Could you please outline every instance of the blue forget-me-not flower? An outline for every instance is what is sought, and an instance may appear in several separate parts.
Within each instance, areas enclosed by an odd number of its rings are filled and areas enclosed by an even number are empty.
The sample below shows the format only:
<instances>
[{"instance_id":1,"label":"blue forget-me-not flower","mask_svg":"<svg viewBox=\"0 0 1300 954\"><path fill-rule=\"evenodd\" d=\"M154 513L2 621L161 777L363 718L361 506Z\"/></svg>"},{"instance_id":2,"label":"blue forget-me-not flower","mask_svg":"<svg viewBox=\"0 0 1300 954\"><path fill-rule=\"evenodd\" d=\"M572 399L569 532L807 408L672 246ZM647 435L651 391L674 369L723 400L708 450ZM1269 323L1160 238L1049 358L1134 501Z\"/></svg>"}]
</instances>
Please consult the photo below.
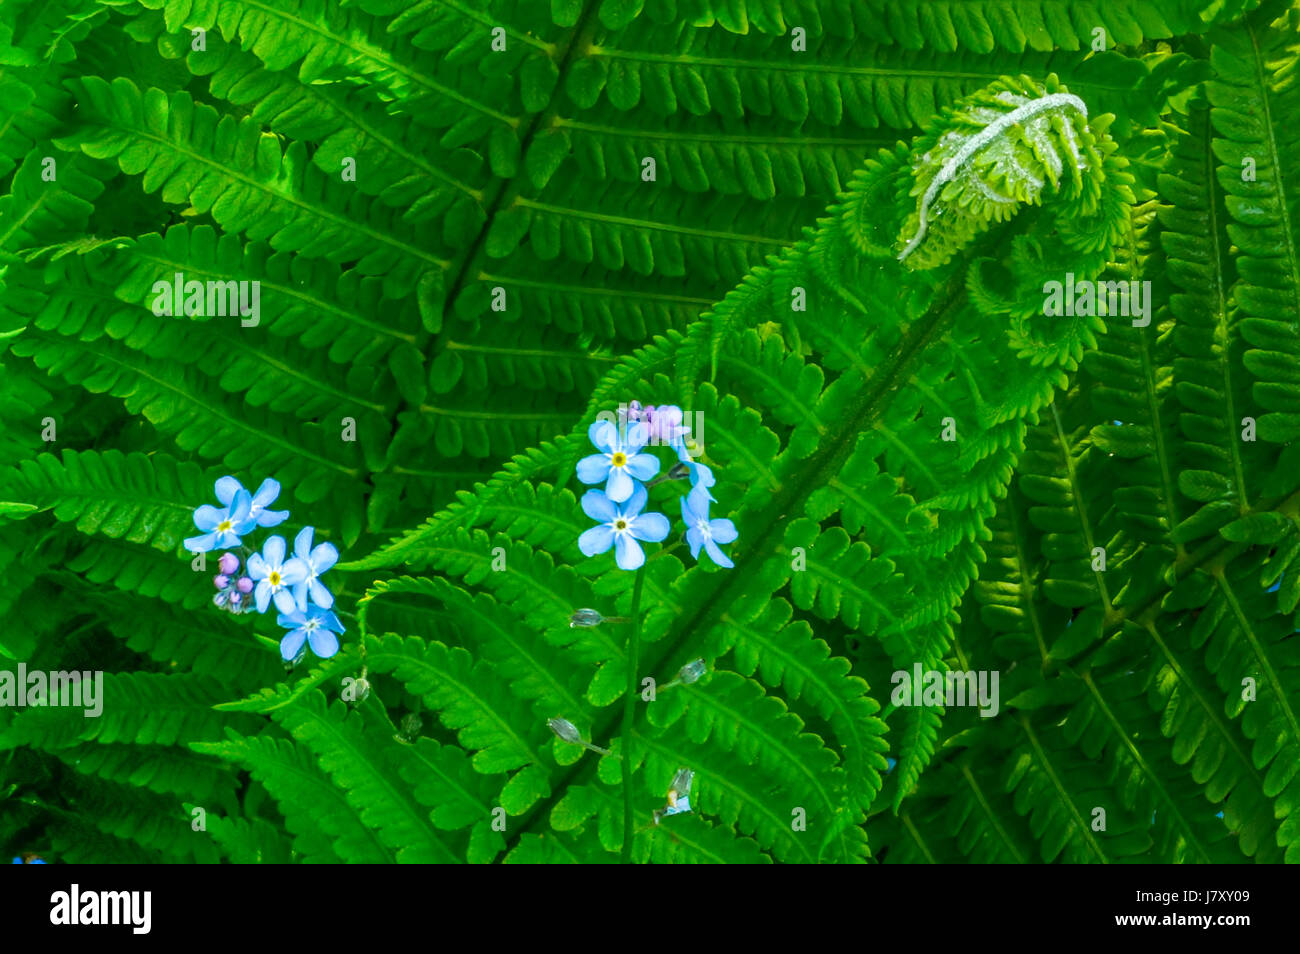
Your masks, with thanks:
<instances>
[{"instance_id":1,"label":"blue forget-me-not flower","mask_svg":"<svg viewBox=\"0 0 1300 954\"><path fill-rule=\"evenodd\" d=\"M646 555L637 541L658 542L666 538L670 529L668 519L660 513L641 513L648 500L648 491L638 483L628 499L620 504L613 501L605 494L595 490L589 491L582 497L581 504L585 513L601 524L584 532L578 540L580 549L588 557L608 551L612 545L615 549L617 566L624 570L636 570L644 564Z\"/></svg>"},{"instance_id":2,"label":"blue forget-me-not flower","mask_svg":"<svg viewBox=\"0 0 1300 954\"><path fill-rule=\"evenodd\" d=\"M706 487L697 485L690 493L681 499L682 518L687 526L686 540L691 549L692 557L698 560L700 548L704 548L715 564L722 567L731 568L735 563L719 548L718 544L728 544L737 539L738 532L730 519L709 519L710 496Z\"/></svg>"},{"instance_id":3,"label":"blue forget-me-not flower","mask_svg":"<svg viewBox=\"0 0 1300 954\"><path fill-rule=\"evenodd\" d=\"M205 531L202 535L184 539L185 548L193 552L206 552L216 549L223 549L240 546L242 535L251 532L256 526L256 520L252 515L252 498L248 492L241 488L223 502L228 505L222 509L206 504L196 508L193 517L196 528Z\"/></svg>"},{"instance_id":4,"label":"blue forget-me-not flower","mask_svg":"<svg viewBox=\"0 0 1300 954\"><path fill-rule=\"evenodd\" d=\"M622 429L610 420L603 419L593 422L588 431L589 438L601 453L582 458L577 465L577 476L583 483L593 484L605 481L605 496L614 503L622 503L631 497L637 481L646 481L658 472L660 465L658 457L640 452L650 438L644 423L635 422Z\"/></svg>"},{"instance_id":5,"label":"blue forget-me-not flower","mask_svg":"<svg viewBox=\"0 0 1300 954\"><path fill-rule=\"evenodd\" d=\"M271 478L266 478L252 496L251 516L255 521L256 526L267 528L276 526L289 518L289 511L272 511L265 509L278 498L281 488L279 482ZM217 480L215 487L218 500L227 506L239 492L244 491L241 483L231 475Z\"/></svg>"},{"instance_id":6,"label":"blue forget-me-not flower","mask_svg":"<svg viewBox=\"0 0 1300 954\"><path fill-rule=\"evenodd\" d=\"M291 612L279 615L277 621L280 626L292 628L282 638L280 647L283 660L290 663L296 663L305 652L304 644L309 644L312 651L316 656L323 659L332 657L339 651L340 645L336 634L342 634L346 631L333 611L316 606L308 606L305 610L295 609Z\"/></svg>"},{"instance_id":7,"label":"blue forget-me-not flower","mask_svg":"<svg viewBox=\"0 0 1300 954\"><path fill-rule=\"evenodd\" d=\"M298 610L306 611L309 599L319 607L328 610L333 606L334 600L332 593L319 581L319 577L336 563L339 557L337 549L332 543L326 542L312 547L314 528L306 526L295 538L294 556L303 563L307 571L306 579L292 587Z\"/></svg>"},{"instance_id":8,"label":"blue forget-me-not flower","mask_svg":"<svg viewBox=\"0 0 1300 954\"><path fill-rule=\"evenodd\" d=\"M255 591L256 605L259 613L264 613L273 598L279 612L287 614L294 612L298 607L291 588L306 581L308 573L306 565L296 557L285 560L286 544L284 538L274 534L266 542L262 552L252 554L247 561L247 569L250 577L256 582Z\"/></svg>"}]
</instances>

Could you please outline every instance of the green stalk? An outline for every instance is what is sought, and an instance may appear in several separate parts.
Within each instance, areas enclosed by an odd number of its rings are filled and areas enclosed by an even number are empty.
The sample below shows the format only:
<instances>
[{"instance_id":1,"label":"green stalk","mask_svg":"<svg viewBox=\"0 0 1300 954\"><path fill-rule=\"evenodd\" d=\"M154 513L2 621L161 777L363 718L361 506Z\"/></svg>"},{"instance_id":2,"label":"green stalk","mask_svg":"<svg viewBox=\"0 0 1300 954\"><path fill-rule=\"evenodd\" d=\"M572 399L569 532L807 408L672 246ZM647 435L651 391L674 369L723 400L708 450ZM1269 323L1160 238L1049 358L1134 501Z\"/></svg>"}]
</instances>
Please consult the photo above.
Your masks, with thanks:
<instances>
[{"instance_id":1,"label":"green stalk","mask_svg":"<svg viewBox=\"0 0 1300 954\"><path fill-rule=\"evenodd\" d=\"M624 808L624 826L621 863L632 864L633 814L632 764L629 747L634 724L641 620L639 613L639 607L646 568L644 564L636 571L630 616L632 625L627 644L627 681L621 733L623 742L622 749L623 794Z\"/></svg>"}]
</instances>

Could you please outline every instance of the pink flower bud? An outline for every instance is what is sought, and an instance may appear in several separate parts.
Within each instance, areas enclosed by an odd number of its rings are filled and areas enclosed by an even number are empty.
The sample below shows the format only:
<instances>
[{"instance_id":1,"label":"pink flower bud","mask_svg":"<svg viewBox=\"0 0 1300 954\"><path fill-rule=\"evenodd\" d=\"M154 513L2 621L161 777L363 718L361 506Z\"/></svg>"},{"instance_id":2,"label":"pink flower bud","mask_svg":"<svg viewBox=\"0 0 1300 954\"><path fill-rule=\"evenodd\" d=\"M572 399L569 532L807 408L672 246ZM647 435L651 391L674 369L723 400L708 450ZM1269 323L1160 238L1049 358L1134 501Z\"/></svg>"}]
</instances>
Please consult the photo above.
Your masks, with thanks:
<instances>
[{"instance_id":1,"label":"pink flower bud","mask_svg":"<svg viewBox=\"0 0 1300 954\"><path fill-rule=\"evenodd\" d=\"M219 590L225 589L230 583L229 577L223 574L214 576L213 580L214 586Z\"/></svg>"},{"instance_id":2,"label":"pink flower bud","mask_svg":"<svg viewBox=\"0 0 1300 954\"><path fill-rule=\"evenodd\" d=\"M222 555L219 560L219 568L221 573L226 576L233 575L239 568L240 562L238 558L235 554L227 552Z\"/></svg>"},{"instance_id":3,"label":"pink flower bud","mask_svg":"<svg viewBox=\"0 0 1300 954\"><path fill-rule=\"evenodd\" d=\"M246 594L252 591L254 586L252 579L248 577L240 577L236 583L236 587L239 592Z\"/></svg>"}]
</instances>

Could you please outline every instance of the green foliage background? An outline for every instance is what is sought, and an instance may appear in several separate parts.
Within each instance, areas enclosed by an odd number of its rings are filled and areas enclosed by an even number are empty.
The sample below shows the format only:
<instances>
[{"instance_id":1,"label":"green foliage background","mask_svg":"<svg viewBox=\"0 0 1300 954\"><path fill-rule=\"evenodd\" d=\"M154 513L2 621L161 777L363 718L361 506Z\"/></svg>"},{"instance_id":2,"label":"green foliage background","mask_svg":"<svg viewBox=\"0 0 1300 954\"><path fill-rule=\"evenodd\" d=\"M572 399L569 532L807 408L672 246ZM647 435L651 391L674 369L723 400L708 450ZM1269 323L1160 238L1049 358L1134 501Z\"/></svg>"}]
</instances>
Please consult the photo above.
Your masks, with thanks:
<instances>
[{"instance_id":1,"label":"green foliage background","mask_svg":"<svg viewBox=\"0 0 1300 954\"><path fill-rule=\"evenodd\" d=\"M1300 360L1300 8L1264 0L3 0L0 30L0 661L7 668L105 671L105 711L0 708L0 848L60 862L615 862L623 849L621 768L633 768L634 860L664 862L1300 861ZM701 412L717 507L739 526L734 571L696 565L672 537L646 564L640 676L666 681L689 659L706 658L709 676L662 693L622 726L627 626L569 627L575 608L628 613L634 576L578 552L577 462L596 413L632 399ZM349 632L336 658L285 674L270 619L223 616L179 545L220 475L282 481L282 505L345 553L331 579ZM1089 107L1052 118L1052 145L1078 141L1088 161L1058 174L1045 152L1020 140L1018 156L1048 182L1041 195L986 164L982 187L1016 198L1015 214L957 182L915 256L897 260L948 141L1040 91L1069 90ZM1153 321L1043 318L1041 284L1064 275L1152 282ZM149 288L179 270L188 278L261 281L262 322L154 316ZM919 663L929 668L1000 671L1002 712L891 705L891 673ZM694 769L693 812L650 823L680 766ZM554 738L545 721L560 716L615 755L602 757ZM354 705L340 691L364 667L373 692ZM651 498L675 520L672 484Z\"/></svg>"}]
</instances>

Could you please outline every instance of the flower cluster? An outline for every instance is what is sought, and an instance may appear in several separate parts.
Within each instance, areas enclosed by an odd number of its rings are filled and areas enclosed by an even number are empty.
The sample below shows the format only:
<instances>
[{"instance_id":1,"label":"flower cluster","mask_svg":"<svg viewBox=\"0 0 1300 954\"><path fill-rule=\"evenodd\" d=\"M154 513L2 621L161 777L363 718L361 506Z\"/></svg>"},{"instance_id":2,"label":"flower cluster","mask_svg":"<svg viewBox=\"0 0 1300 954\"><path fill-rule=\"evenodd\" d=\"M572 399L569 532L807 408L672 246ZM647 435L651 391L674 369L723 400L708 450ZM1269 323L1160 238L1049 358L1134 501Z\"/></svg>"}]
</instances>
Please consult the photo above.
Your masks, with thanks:
<instances>
[{"instance_id":1,"label":"flower cluster","mask_svg":"<svg viewBox=\"0 0 1300 954\"><path fill-rule=\"evenodd\" d=\"M285 537L272 534L258 553L243 545L242 538L260 527L275 527L289 518L289 512L266 509L279 497L280 484L271 478L264 481L252 495L233 477L226 476L215 483L216 497L225 509L203 504L194 513L195 526L204 534L184 540L185 548L196 553L239 547L245 551L245 573L240 574L241 560L234 552L224 552L219 559L214 604L220 609L237 615L250 612L266 613L273 602L278 612L277 623L288 630L281 639L281 655L285 662L295 665L305 653L308 643L315 656L328 659L339 651L338 636L346 632L333 611L334 596L319 580L340 558L336 547L327 541L313 546L314 528L305 526L295 537L293 555L288 557Z\"/></svg>"},{"instance_id":2,"label":"flower cluster","mask_svg":"<svg viewBox=\"0 0 1300 954\"><path fill-rule=\"evenodd\" d=\"M691 491L680 499L680 506L692 557L698 560L702 547L716 565L729 568L735 565L718 545L732 543L739 535L729 519L710 519L709 512L715 478L710 468L693 459L687 445L691 429L683 424L682 409L672 405L644 407L635 401L620 410L618 425L607 419L596 420L587 433L599 453L582 458L577 465L577 476L584 484L604 484L603 490L589 490L580 501L585 514L599 523L579 536L579 548L588 557L615 549L617 566L625 570L639 569L646 560L639 542L661 542L669 535L669 520L661 513L643 512L648 500L648 488L664 480L690 479ZM656 477L662 465L658 457L645 451L646 446L668 446L679 459L663 477Z\"/></svg>"}]
</instances>

